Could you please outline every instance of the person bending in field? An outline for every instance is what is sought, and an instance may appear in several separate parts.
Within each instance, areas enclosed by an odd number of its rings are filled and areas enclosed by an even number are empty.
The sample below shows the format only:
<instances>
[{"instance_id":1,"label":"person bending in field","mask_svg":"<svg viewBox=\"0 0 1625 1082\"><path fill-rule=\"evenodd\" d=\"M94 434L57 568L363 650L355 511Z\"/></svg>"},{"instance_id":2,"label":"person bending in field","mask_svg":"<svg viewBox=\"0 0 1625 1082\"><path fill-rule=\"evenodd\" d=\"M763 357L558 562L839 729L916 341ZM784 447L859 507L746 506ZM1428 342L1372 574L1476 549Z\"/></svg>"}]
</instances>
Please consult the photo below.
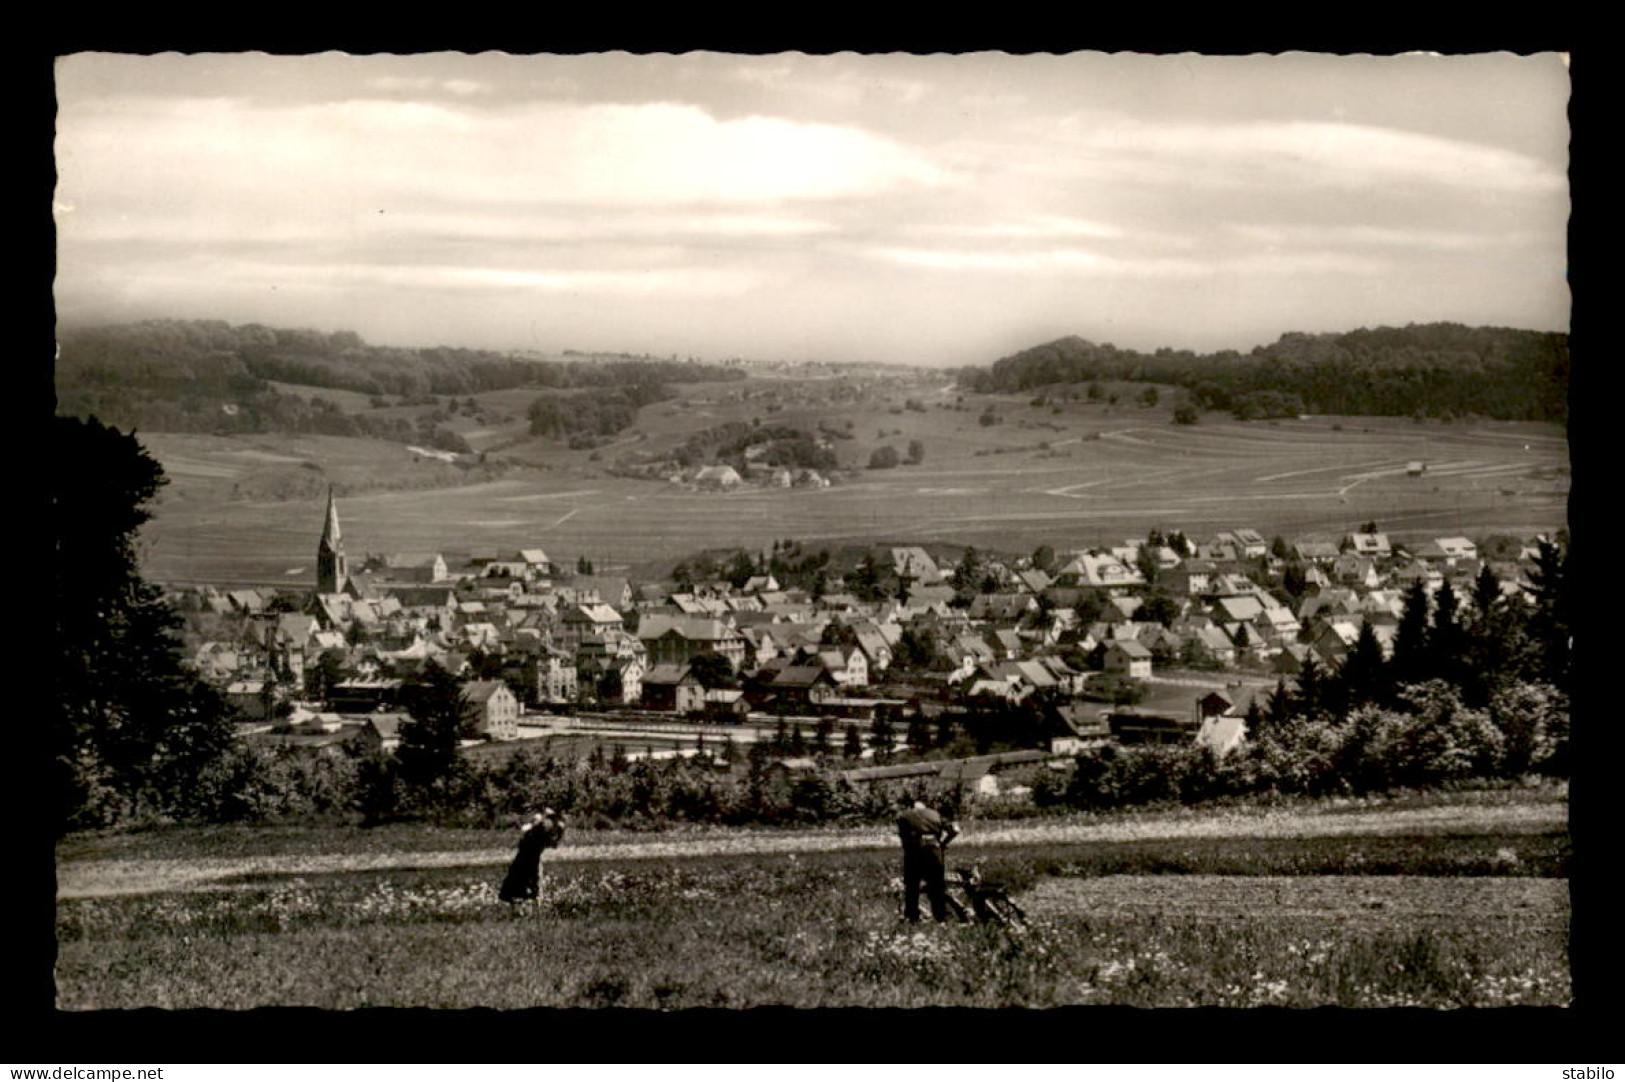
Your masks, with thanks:
<instances>
[{"instance_id":1,"label":"person bending in field","mask_svg":"<svg viewBox=\"0 0 1625 1082\"><path fill-rule=\"evenodd\" d=\"M542 857L545 850L559 846L564 833L564 817L550 808L531 816L521 824L517 851L501 887L499 896L502 901L513 903L539 899L542 877Z\"/></svg>"},{"instance_id":2,"label":"person bending in field","mask_svg":"<svg viewBox=\"0 0 1625 1082\"><path fill-rule=\"evenodd\" d=\"M917 923L921 918L919 902L922 886L929 898L933 919L940 923L947 919L947 902L945 848L958 833L957 827L920 801L905 798L901 801L897 823L903 851L903 873L905 892L904 919Z\"/></svg>"}]
</instances>

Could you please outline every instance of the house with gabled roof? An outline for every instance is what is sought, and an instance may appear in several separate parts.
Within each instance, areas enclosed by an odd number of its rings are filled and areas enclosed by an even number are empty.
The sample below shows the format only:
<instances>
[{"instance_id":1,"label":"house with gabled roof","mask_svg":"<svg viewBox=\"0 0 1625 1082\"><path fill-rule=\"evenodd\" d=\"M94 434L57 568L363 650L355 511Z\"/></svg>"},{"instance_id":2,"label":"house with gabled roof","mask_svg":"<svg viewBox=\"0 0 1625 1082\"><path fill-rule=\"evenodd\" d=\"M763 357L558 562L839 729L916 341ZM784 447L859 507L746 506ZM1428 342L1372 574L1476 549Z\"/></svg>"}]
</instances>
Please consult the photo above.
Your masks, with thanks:
<instances>
[{"instance_id":1,"label":"house with gabled roof","mask_svg":"<svg viewBox=\"0 0 1625 1082\"><path fill-rule=\"evenodd\" d=\"M1269 552L1270 544L1259 531L1249 528L1241 528L1233 532L1234 539L1240 546L1245 558L1256 558L1264 556Z\"/></svg>"},{"instance_id":2,"label":"house with gabled roof","mask_svg":"<svg viewBox=\"0 0 1625 1082\"><path fill-rule=\"evenodd\" d=\"M699 468L692 477L693 483L699 487L717 490L729 490L739 487L743 482L742 476L730 465L713 465Z\"/></svg>"},{"instance_id":3,"label":"house with gabled roof","mask_svg":"<svg viewBox=\"0 0 1625 1082\"><path fill-rule=\"evenodd\" d=\"M266 598L258 591L250 589L227 591L225 596L234 611L243 613L256 614L264 611L267 604Z\"/></svg>"},{"instance_id":4,"label":"house with gabled roof","mask_svg":"<svg viewBox=\"0 0 1625 1082\"><path fill-rule=\"evenodd\" d=\"M1355 555L1370 558L1383 558L1392 555L1392 547L1386 533L1349 533L1344 540L1344 546Z\"/></svg>"},{"instance_id":5,"label":"house with gabled roof","mask_svg":"<svg viewBox=\"0 0 1625 1082\"><path fill-rule=\"evenodd\" d=\"M1279 652L1271 658L1271 671L1283 675L1295 676L1302 671L1304 661L1312 652L1311 647L1303 643L1284 643Z\"/></svg>"},{"instance_id":6,"label":"house with gabled roof","mask_svg":"<svg viewBox=\"0 0 1625 1082\"><path fill-rule=\"evenodd\" d=\"M705 688L689 665L661 664L651 668L644 674L641 683L642 703L645 709L685 713L702 711L705 704Z\"/></svg>"},{"instance_id":7,"label":"house with gabled roof","mask_svg":"<svg viewBox=\"0 0 1625 1082\"><path fill-rule=\"evenodd\" d=\"M788 665L774 670L765 687L777 709L786 712L812 709L839 696L840 690L835 678L823 664Z\"/></svg>"},{"instance_id":8,"label":"house with gabled roof","mask_svg":"<svg viewBox=\"0 0 1625 1082\"><path fill-rule=\"evenodd\" d=\"M1046 717L1058 728L1064 730L1064 735L1051 738L1050 751L1054 754L1075 754L1111 743L1113 739L1111 729L1098 705L1081 702L1049 703L1045 708Z\"/></svg>"},{"instance_id":9,"label":"house with gabled roof","mask_svg":"<svg viewBox=\"0 0 1625 1082\"><path fill-rule=\"evenodd\" d=\"M1164 569L1159 576L1159 585L1174 595L1194 596L1208 593L1218 573L1217 567L1212 561L1193 558L1184 561L1172 568Z\"/></svg>"},{"instance_id":10,"label":"house with gabled roof","mask_svg":"<svg viewBox=\"0 0 1625 1082\"><path fill-rule=\"evenodd\" d=\"M1210 562L1221 567L1230 566L1240 563L1243 557L1240 546L1233 540L1227 541L1218 539L1197 545L1196 558Z\"/></svg>"},{"instance_id":11,"label":"house with gabled roof","mask_svg":"<svg viewBox=\"0 0 1625 1082\"><path fill-rule=\"evenodd\" d=\"M916 584L933 585L942 581L943 575L932 557L921 546L893 547L891 553L894 573L900 578L912 579Z\"/></svg>"},{"instance_id":12,"label":"house with gabled roof","mask_svg":"<svg viewBox=\"0 0 1625 1082\"><path fill-rule=\"evenodd\" d=\"M1132 563L1125 563L1110 553L1084 552L1078 554L1065 564L1057 576L1057 581L1064 585L1092 587L1120 587L1144 585L1144 577Z\"/></svg>"},{"instance_id":13,"label":"house with gabled roof","mask_svg":"<svg viewBox=\"0 0 1625 1082\"><path fill-rule=\"evenodd\" d=\"M1152 674L1152 655L1149 649L1133 639L1113 639L1106 643L1103 668L1107 673L1135 678L1148 679Z\"/></svg>"},{"instance_id":14,"label":"house with gabled roof","mask_svg":"<svg viewBox=\"0 0 1625 1082\"><path fill-rule=\"evenodd\" d=\"M1279 643L1294 640L1302 628L1302 624L1289 608L1275 602L1273 598L1267 598L1259 615L1253 621L1272 642Z\"/></svg>"},{"instance_id":15,"label":"house with gabled roof","mask_svg":"<svg viewBox=\"0 0 1625 1082\"><path fill-rule=\"evenodd\" d=\"M368 566L392 582L425 583L435 583L447 581L450 577L445 559L439 552L407 552L389 554L376 561L369 559Z\"/></svg>"},{"instance_id":16,"label":"house with gabled roof","mask_svg":"<svg viewBox=\"0 0 1625 1082\"><path fill-rule=\"evenodd\" d=\"M1237 749L1246 740L1247 730L1246 718L1233 708L1227 712L1205 717L1199 722L1194 738L1194 744L1209 748L1214 755L1221 758Z\"/></svg>"},{"instance_id":17,"label":"house with gabled roof","mask_svg":"<svg viewBox=\"0 0 1625 1082\"><path fill-rule=\"evenodd\" d=\"M1329 541L1299 539L1292 544L1291 551L1295 558L1306 563L1331 565L1342 553L1336 543Z\"/></svg>"},{"instance_id":18,"label":"house with gabled roof","mask_svg":"<svg viewBox=\"0 0 1625 1082\"><path fill-rule=\"evenodd\" d=\"M1227 625L1251 621L1261 616L1264 611L1264 604L1257 596L1222 596L1213 602L1212 609L1215 620L1222 625Z\"/></svg>"},{"instance_id":19,"label":"house with gabled roof","mask_svg":"<svg viewBox=\"0 0 1625 1082\"><path fill-rule=\"evenodd\" d=\"M551 576L554 571L554 565L552 561L543 549L533 547L520 549L515 553L516 561L524 566L524 573L527 577L536 578L545 578Z\"/></svg>"},{"instance_id":20,"label":"house with gabled roof","mask_svg":"<svg viewBox=\"0 0 1625 1082\"><path fill-rule=\"evenodd\" d=\"M1422 583L1428 592L1436 591L1444 585L1445 578L1442 571L1420 560L1414 560L1392 571L1389 577L1396 587L1406 589L1418 582Z\"/></svg>"},{"instance_id":21,"label":"house with gabled roof","mask_svg":"<svg viewBox=\"0 0 1625 1082\"><path fill-rule=\"evenodd\" d=\"M695 655L716 654L726 659L736 672L744 666L746 651L746 639L731 621L706 617L670 616L655 614L640 620L637 635L653 664L687 664Z\"/></svg>"},{"instance_id":22,"label":"house with gabled roof","mask_svg":"<svg viewBox=\"0 0 1625 1082\"><path fill-rule=\"evenodd\" d=\"M1238 658L1250 657L1259 660L1265 659L1274 649L1271 639L1253 620L1231 623L1224 623L1220 625L1230 638L1236 649Z\"/></svg>"},{"instance_id":23,"label":"house with gabled roof","mask_svg":"<svg viewBox=\"0 0 1625 1082\"><path fill-rule=\"evenodd\" d=\"M827 669L838 685L843 688L867 686L869 680L868 661L861 649L853 646L821 646L816 653L817 661Z\"/></svg>"},{"instance_id":24,"label":"house with gabled roof","mask_svg":"<svg viewBox=\"0 0 1625 1082\"><path fill-rule=\"evenodd\" d=\"M1038 611L1038 603L1031 593L995 593L991 594L979 594L972 599L968 612L971 619L999 624L1014 625L1030 614Z\"/></svg>"},{"instance_id":25,"label":"house with gabled roof","mask_svg":"<svg viewBox=\"0 0 1625 1082\"><path fill-rule=\"evenodd\" d=\"M1332 564L1331 573L1334 580L1340 584L1371 589L1378 587L1383 580L1372 558L1344 553Z\"/></svg>"},{"instance_id":26,"label":"house with gabled roof","mask_svg":"<svg viewBox=\"0 0 1625 1082\"><path fill-rule=\"evenodd\" d=\"M867 661L869 672L876 675L882 673L890 666L893 654L892 646L878 627L872 625L855 629L857 648L862 651Z\"/></svg>"},{"instance_id":27,"label":"house with gabled roof","mask_svg":"<svg viewBox=\"0 0 1625 1082\"><path fill-rule=\"evenodd\" d=\"M575 658L578 686L581 692L606 705L637 705L642 699L642 679L646 671L644 663L640 657L620 655L600 650L579 650Z\"/></svg>"},{"instance_id":28,"label":"house with gabled roof","mask_svg":"<svg viewBox=\"0 0 1625 1082\"><path fill-rule=\"evenodd\" d=\"M561 615L557 623L556 642L566 650L576 650L584 640L623 630L624 623L620 613L605 603L573 605Z\"/></svg>"},{"instance_id":29,"label":"house with gabled roof","mask_svg":"<svg viewBox=\"0 0 1625 1082\"><path fill-rule=\"evenodd\" d=\"M911 608L945 608L956 598L956 592L951 585L914 583L909 586L906 601Z\"/></svg>"},{"instance_id":30,"label":"house with gabled roof","mask_svg":"<svg viewBox=\"0 0 1625 1082\"><path fill-rule=\"evenodd\" d=\"M1189 631L1183 635L1184 643L1182 653L1195 660L1228 666L1235 662L1236 655L1234 643L1219 626L1207 626Z\"/></svg>"},{"instance_id":31,"label":"house with gabled roof","mask_svg":"<svg viewBox=\"0 0 1625 1082\"><path fill-rule=\"evenodd\" d=\"M1053 583L1051 576L1045 571L1035 568L1017 569L1013 574L1013 584L1016 590L1036 595L1041 594Z\"/></svg>"},{"instance_id":32,"label":"house with gabled roof","mask_svg":"<svg viewBox=\"0 0 1625 1082\"><path fill-rule=\"evenodd\" d=\"M1352 653L1359 634L1360 622L1350 619L1326 620L1317 626L1308 644L1320 662L1333 665L1339 664Z\"/></svg>"},{"instance_id":33,"label":"house with gabled roof","mask_svg":"<svg viewBox=\"0 0 1625 1082\"><path fill-rule=\"evenodd\" d=\"M463 696L478 713L474 728L479 735L489 740L511 740L517 738L517 721L520 711L518 700L506 683L499 680L475 680L463 685Z\"/></svg>"}]
</instances>

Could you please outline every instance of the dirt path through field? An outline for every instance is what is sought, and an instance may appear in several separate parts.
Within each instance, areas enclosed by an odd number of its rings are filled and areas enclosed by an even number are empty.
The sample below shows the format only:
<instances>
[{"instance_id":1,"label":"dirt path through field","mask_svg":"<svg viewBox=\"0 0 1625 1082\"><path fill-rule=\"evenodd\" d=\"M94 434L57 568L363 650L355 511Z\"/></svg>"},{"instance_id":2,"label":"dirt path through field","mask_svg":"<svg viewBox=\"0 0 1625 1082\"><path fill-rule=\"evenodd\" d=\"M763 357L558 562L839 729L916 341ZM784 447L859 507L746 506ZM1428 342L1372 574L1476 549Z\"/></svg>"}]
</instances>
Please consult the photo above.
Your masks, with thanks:
<instances>
[{"instance_id":1,"label":"dirt path through field","mask_svg":"<svg viewBox=\"0 0 1625 1082\"><path fill-rule=\"evenodd\" d=\"M1192 838L1255 837L1261 838L1379 836L1417 833L1518 834L1541 832L1567 825L1567 807L1563 803L1334 812L1273 811L1251 815L1221 814L1203 818L1129 819L1108 822L1062 823L1039 821L968 825L959 848ZM410 868L499 867L512 857L506 837L489 847L440 852L352 853L180 859L76 859L58 863L58 897L64 898L228 888L245 876L318 874ZM832 831L739 832L735 834L675 836L620 844L566 845L549 859L563 863L892 848L896 843L891 829L873 827Z\"/></svg>"}]
</instances>

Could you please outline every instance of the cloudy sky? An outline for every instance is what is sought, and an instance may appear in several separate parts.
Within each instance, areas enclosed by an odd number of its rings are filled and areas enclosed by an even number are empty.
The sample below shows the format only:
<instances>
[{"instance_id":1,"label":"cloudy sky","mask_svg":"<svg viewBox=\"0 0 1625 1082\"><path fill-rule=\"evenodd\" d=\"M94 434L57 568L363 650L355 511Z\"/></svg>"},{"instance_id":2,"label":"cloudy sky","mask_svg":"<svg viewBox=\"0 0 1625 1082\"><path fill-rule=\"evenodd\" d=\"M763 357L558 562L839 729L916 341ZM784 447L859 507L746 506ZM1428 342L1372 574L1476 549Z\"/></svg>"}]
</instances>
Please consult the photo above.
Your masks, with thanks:
<instances>
[{"instance_id":1,"label":"cloudy sky","mask_svg":"<svg viewBox=\"0 0 1625 1082\"><path fill-rule=\"evenodd\" d=\"M58 60L58 314L66 322L173 316L357 331L371 343L971 365L1068 333L1136 348L1247 349L1283 333L1437 320L1567 330L1568 74L1558 55L1422 57L1258 56L744 55L693 53L677 56L75 55Z\"/></svg>"}]
</instances>

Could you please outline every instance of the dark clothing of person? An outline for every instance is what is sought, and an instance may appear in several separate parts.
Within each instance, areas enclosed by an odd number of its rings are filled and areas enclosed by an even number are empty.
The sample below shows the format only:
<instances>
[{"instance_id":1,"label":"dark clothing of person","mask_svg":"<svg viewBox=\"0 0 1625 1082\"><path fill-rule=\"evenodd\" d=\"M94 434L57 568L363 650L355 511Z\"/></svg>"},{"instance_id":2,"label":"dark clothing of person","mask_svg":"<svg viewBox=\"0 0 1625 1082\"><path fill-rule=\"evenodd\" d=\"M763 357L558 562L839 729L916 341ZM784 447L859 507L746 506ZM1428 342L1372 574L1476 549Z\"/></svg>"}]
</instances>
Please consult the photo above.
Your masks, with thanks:
<instances>
[{"instance_id":1,"label":"dark clothing of person","mask_svg":"<svg viewBox=\"0 0 1625 1082\"><path fill-rule=\"evenodd\" d=\"M947 917L945 847L957 834L957 829L929 808L910 808L900 813L897 823L903 850L903 873L905 892L904 916L907 921L918 922L921 918L919 900L923 888L929 900L933 919L942 923Z\"/></svg>"},{"instance_id":2,"label":"dark clothing of person","mask_svg":"<svg viewBox=\"0 0 1625 1082\"><path fill-rule=\"evenodd\" d=\"M523 833L518 844L518 849L500 889L499 899L506 902L537 899L540 891L542 853L548 848L556 847L563 836L564 830L561 821L544 819Z\"/></svg>"}]
</instances>

